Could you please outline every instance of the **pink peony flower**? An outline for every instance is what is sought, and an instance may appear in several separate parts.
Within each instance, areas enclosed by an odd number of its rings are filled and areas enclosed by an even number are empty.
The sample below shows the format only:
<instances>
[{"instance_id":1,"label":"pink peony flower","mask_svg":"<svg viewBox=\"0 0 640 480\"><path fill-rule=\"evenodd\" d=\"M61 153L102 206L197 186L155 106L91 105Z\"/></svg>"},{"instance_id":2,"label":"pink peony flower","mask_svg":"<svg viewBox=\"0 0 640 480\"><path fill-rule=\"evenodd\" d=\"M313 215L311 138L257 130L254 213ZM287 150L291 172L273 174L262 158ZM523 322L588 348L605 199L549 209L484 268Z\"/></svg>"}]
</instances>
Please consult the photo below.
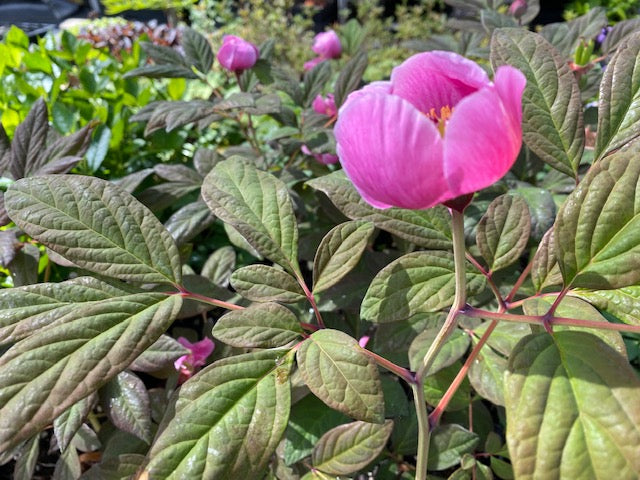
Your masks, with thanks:
<instances>
[{"instance_id":1,"label":"pink peony flower","mask_svg":"<svg viewBox=\"0 0 640 480\"><path fill-rule=\"evenodd\" d=\"M254 66L259 57L259 50L254 44L234 35L225 35L223 38L223 43L217 54L217 58L220 63L225 69L235 72L240 72Z\"/></svg>"},{"instance_id":2,"label":"pink peony flower","mask_svg":"<svg viewBox=\"0 0 640 480\"><path fill-rule=\"evenodd\" d=\"M336 155L328 153L313 153L306 145L302 145L301 150L304 154L314 157L315 160L325 165L334 164L338 162L338 158Z\"/></svg>"},{"instance_id":3,"label":"pink peony flower","mask_svg":"<svg viewBox=\"0 0 640 480\"><path fill-rule=\"evenodd\" d=\"M514 0L509 7L508 12L514 17L518 19L523 16L526 12L528 7L526 0Z\"/></svg>"},{"instance_id":4,"label":"pink peony flower","mask_svg":"<svg viewBox=\"0 0 640 480\"><path fill-rule=\"evenodd\" d=\"M174 363L175 369L179 372L181 382L182 382L191 377L200 367L204 366L207 358L213 352L215 345L211 339L206 338L193 344L183 337L179 337L177 341L186 348L190 350L190 354L179 357Z\"/></svg>"},{"instance_id":5,"label":"pink peony flower","mask_svg":"<svg viewBox=\"0 0 640 480\"><path fill-rule=\"evenodd\" d=\"M320 33L315 36L313 41L312 50L322 58L329 59L339 58L342 51L341 43L339 38L335 31L329 29L329 31Z\"/></svg>"},{"instance_id":6,"label":"pink peony flower","mask_svg":"<svg viewBox=\"0 0 640 480\"><path fill-rule=\"evenodd\" d=\"M493 84L483 69L473 62L451 52L434 51L415 55L393 70L390 81L375 83L351 94L340 110L335 130L338 156L346 173L364 199L373 206L379 208L398 207L412 209L425 209L487 187L505 175L514 163L521 146L522 93L526 82L524 75L512 66L498 67Z\"/></svg>"},{"instance_id":7,"label":"pink peony flower","mask_svg":"<svg viewBox=\"0 0 640 480\"><path fill-rule=\"evenodd\" d=\"M322 95L318 94L315 98L312 103L312 107L315 112L321 114L326 115L332 117L336 115L337 111L333 94L329 93L325 99Z\"/></svg>"}]
</instances>

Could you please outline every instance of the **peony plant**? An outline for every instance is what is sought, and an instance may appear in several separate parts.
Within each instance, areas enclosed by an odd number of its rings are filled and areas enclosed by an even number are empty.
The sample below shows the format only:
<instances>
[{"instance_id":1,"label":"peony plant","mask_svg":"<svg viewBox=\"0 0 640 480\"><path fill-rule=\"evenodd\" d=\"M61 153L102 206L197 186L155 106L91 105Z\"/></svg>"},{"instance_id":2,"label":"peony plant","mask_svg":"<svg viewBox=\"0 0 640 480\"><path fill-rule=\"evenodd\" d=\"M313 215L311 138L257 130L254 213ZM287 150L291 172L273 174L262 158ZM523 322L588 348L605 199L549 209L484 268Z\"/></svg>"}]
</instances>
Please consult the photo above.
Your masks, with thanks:
<instances>
[{"instance_id":1,"label":"peony plant","mask_svg":"<svg viewBox=\"0 0 640 480\"><path fill-rule=\"evenodd\" d=\"M259 46L260 60L231 76L216 72L214 52L206 38L187 28L181 51L146 45L147 60L127 76L182 77L197 86L203 97L155 102L136 114L149 135L202 131L200 140L215 139L215 149L186 145L180 162L162 162L114 182L75 174L53 174L67 163L58 146L81 155L76 137L49 138L47 109L39 105L9 139L1 136L3 255L12 254L10 279L23 282L0 291L0 455L19 476L33 477L38 471L75 478L244 478L509 479L637 478L640 467L640 322L639 215L640 155L637 103L640 38L633 22L614 26L601 43L590 43L606 24L605 12L597 9L573 23L545 26L537 34L526 27L538 5L529 1L516 21L503 4L495 10L469 5L469 22L478 17L474 33L438 37L395 67L389 79L362 85L369 58L358 46L365 32L352 23L339 32L346 46L338 62L320 62L311 70L290 73L281 68L269 42ZM44 439L57 457L55 468L39 447ZM473 61L444 47L466 52Z\"/></svg>"}]
</instances>

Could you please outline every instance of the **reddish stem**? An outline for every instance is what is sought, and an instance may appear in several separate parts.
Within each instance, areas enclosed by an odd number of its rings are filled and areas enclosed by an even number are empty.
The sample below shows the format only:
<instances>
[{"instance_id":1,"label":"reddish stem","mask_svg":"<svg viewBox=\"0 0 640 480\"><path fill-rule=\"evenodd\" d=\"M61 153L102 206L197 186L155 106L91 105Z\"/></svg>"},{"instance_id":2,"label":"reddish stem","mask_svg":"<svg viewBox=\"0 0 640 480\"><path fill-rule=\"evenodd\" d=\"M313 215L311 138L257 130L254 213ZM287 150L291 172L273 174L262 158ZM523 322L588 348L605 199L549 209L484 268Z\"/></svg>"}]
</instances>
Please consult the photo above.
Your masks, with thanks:
<instances>
[{"instance_id":1,"label":"reddish stem","mask_svg":"<svg viewBox=\"0 0 640 480\"><path fill-rule=\"evenodd\" d=\"M475 360L491 334L497 325L499 321L493 320L479 341L474 347L460 370L435 408L429 416L429 422L432 428L433 427L438 424L441 416L450 402L459 387L464 380L472 364Z\"/></svg>"},{"instance_id":2,"label":"reddish stem","mask_svg":"<svg viewBox=\"0 0 640 480\"><path fill-rule=\"evenodd\" d=\"M515 283L512 289L509 293L505 299L505 304L509 304L514 297L521 286L530 272L532 268L532 261L530 261L521 274Z\"/></svg>"},{"instance_id":3,"label":"reddish stem","mask_svg":"<svg viewBox=\"0 0 640 480\"><path fill-rule=\"evenodd\" d=\"M404 380L410 385L416 383L416 380L412 372L405 368L401 367L369 350L363 348L362 351L376 362L380 366L388 370Z\"/></svg>"},{"instance_id":4,"label":"reddish stem","mask_svg":"<svg viewBox=\"0 0 640 480\"><path fill-rule=\"evenodd\" d=\"M230 310L241 310L245 308L244 307L227 302L209 297L189 291L180 286L179 287L179 292L175 293L185 298L189 298L204 303L216 306Z\"/></svg>"},{"instance_id":5,"label":"reddish stem","mask_svg":"<svg viewBox=\"0 0 640 480\"><path fill-rule=\"evenodd\" d=\"M616 331L622 331L636 333L640 333L640 326L614 323L585 320L563 317L558 317L552 316L547 320L556 325L571 326ZM506 313L496 312L492 312L468 306L464 311L465 315L470 317L497 320L501 320L519 323L529 323L533 324L544 325L545 320L545 316L517 315Z\"/></svg>"}]
</instances>

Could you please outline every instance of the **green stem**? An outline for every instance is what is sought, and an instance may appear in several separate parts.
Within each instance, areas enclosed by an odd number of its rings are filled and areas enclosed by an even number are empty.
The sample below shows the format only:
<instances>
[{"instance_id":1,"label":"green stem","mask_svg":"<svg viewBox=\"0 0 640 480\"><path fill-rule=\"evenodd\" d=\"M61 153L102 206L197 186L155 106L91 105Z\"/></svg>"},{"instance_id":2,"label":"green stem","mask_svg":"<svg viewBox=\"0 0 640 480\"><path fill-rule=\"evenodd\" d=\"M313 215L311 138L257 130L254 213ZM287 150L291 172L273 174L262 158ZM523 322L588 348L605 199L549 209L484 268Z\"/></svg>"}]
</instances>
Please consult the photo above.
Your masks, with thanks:
<instances>
[{"instance_id":1,"label":"green stem","mask_svg":"<svg viewBox=\"0 0 640 480\"><path fill-rule=\"evenodd\" d=\"M416 474L416 480L426 480L430 430L424 397L424 379L439 352L449 337L457 327L457 316L466 304L466 277L464 227L464 217L462 212L451 208L452 220L453 248L455 272L455 295L453 304L442 327L424 357L421 365L415 375L416 383L411 386L414 394L415 406L418 418L418 433L419 437Z\"/></svg>"},{"instance_id":2,"label":"green stem","mask_svg":"<svg viewBox=\"0 0 640 480\"><path fill-rule=\"evenodd\" d=\"M448 314L444 324L424 357L421 365L416 374L417 380L421 383L434 361L436 356L439 352L448 338L457 327L457 317L461 310L465 307L466 299L466 279L465 256L464 231L464 218L462 213L452 209L452 222L453 246L455 273L455 293L454 302Z\"/></svg>"},{"instance_id":3,"label":"green stem","mask_svg":"<svg viewBox=\"0 0 640 480\"><path fill-rule=\"evenodd\" d=\"M418 451L415 480L426 480L427 474L427 468L430 439L430 430L424 395L424 388L422 382L411 384L417 416L418 424Z\"/></svg>"}]
</instances>

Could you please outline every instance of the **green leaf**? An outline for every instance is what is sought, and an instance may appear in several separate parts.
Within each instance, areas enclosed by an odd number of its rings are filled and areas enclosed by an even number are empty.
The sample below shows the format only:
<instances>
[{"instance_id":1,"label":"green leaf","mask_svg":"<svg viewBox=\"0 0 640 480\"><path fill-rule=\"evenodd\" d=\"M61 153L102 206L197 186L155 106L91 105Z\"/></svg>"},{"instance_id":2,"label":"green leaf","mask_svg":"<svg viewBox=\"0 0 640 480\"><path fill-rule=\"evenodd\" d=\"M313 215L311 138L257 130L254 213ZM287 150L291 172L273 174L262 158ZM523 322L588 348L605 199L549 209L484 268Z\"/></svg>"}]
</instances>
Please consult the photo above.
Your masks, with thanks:
<instances>
[{"instance_id":1,"label":"green leaf","mask_svg":"<svg viewBox=\"0 0 640 480\"><path fill-rule=\"evenodd\" d=\"M40 435L36 434L23 445L20 449L18 457L16 458L13 473L13 479L29 479L34 478L35 469L38 461L38 457L40 453L39 443L40 441Z\"/></svg>"},{"instance_id":2,"label":"green leaf","mask_svg":"<svg viewBox=\"0 0 640 480\"><path fill-rule=\"evenodd\" d=\"M461 358L466 352L469 346L470 342L469 336L460 330L454 330L435 358L433 364L427 373L431 375L451 365ZM431 345L441 329L440 327L426 329L417 336L410 345L408 353L411 370L417 371L423 359Z\"/></svg>"},{"instance_id":3,"label":"green leaf","mask_svg":"<svg viewBox=\"0 0 640 480\"><path fill-rule=\"evenodd\" d=\"M374 423L382 423L384 419L384 404L379 375L375 362L364 352L355 339L340 331L327 329L314 332L302 345L297 353L298 366L306 384L313 393L329 406L356 419Z\"/></svg>"},{"instance_id":4,"label":"green leaf","mask_svg":"<svg viewBox=\"0 0 640 480\"><path fill-rule=\"evenodd\" d=\"M30 236L82 268L119 279L144 283L163 283L178 284L181 280L181 266L179 253L171 236L153 214L128 193L113 184L93 177L57 175L47 175L20 180L12 184L5 196L7 211L14 222Z\"/></svg>"},{"instance_id":5,"label":"green leaf","mask_svg":"<svg viewBox=\"0 0 640 480\"><path fill-rule=\"evenodd\" d=\"M424 391L426 401L430 405L437 405L440 401L452 383L462 366L461 362L457 362L425 378ZM471 388L466 377L460 387L456 390L445 411L453 411L468 408L470 402Z\"/></svg>"},{"instance_id":6,"label":"green leaf","mask_svg":"<svg viewBox=\"0 0 640 480\"><path fill-rule=\"evenodd\" d=\"M326 290L337 283L354 268L359 261L374 231L374 226L371 222L357 221L351 221L336 226L324 237L319 246L314 260L313 275L314 294Z\"/></svg>"},{"instance_id":7,"label":"green leaf","mask_svg":"<svg viewBox=\"0 0 640 480\"><path fill-rule=\"evenodd\" d=\"M53 421L53 425L56 438L61 451L64 451L71 442L76 433L83 423L85 418L92 409L96 402L97 398L95 393L75 403Z\"/></svg>"},{"instance_id":8,"label":"green leaf","mask_svg":"<svg viewBox=\"0 0 640 480\"><path fill-rule=\"evenodd\" d=\"M612 54L621 45L622 41L627 39L628 36L637 32L640 28L640 18L631 18L633 19L624 20L616 23L608 33L601 47L602 52L606 54Z\"/></svg>"},{"instance_id":9,"label":"green leaf","mask_svg":"<svg viewBox=\"0 0 640 480\"><path fill-rule=\"evenodd\" d=\"M116 427L133 435L150 444L152 437L150 407L149 397L145 386L141 379L133 374L125 371L120 373L108 383L101 391L101 400L105 411L110 420Z\"/></svg>"},{"instance_id":10,"label":"green leaf","mask_svg":"<svg viewBox=\"0 0 640 480\"><path fill-rule=\"evenodd\" d=\"M293 274L300 273L297 261L298 242L298 230L291 200L285 185L278 179L272 175L262 171L240 159L230 159L217 164L205 178L202 189L202 195L205 201L214 214L237 230L259 253L279 264Z\"/></svg>"},{"instance_id":11,"label":"green leaf","mask_svg":"<svg viewBox=\"0 0 640 480\"><path fill-rule=\"evenodd\" d=\"M154 372L170 366L181 356L189 354L191 352L183 346L178 341L167 335L162 335L156 341L131 363L128 369L145 372Z\"/></svg>"},{"instance_id":12,"label":"green leaf","mask_svg":"<svg viewBox=\"0 0 640 480\"><path fill-rule=\"evenodd\" d=\"M140 353L154 342L169 326L179 311L182 301L180 296L161 293L141 293L114 299L110 299L70 311L55 324L41 329L27 338L18 342L0 357L0 452L8 449L36 433L49 424L73 404L95 391L128 366Z\"/></svg>"},{"instance_id":13,"label":"green leaf","mask_svg":"<svg viewBox=\"0 0 640 480\"><path fill-rule=\"evenodd\" d=\"M92 172L96 172L102 164L108 152L112 134L111 129L106 125L99 125L96 129L93 139L92 139L87 151L86 156L87 165Z\"/></svg>"},{"instance_id":14,"label":"green leaf","mask_svg":"<svg viewBox=\"0 0 640 480\"><path fill-rule=\"evenodd\" d=\"M565 296L555 310L554 316L558 317L573 318L598 322L609 323L592 305L581 299L569 296ZM553 327L554 331L562 331L566 330L579 331L590 333L598 337L626 358L626 347L620 332L614 331L573 326L555 325ZM546 296L544 297L527 299L523 305L524 312L528 315L541 316L547 313L558 296Z\"/></svg>"},{"instance_id":15,"label":"green leaf","mask_svg":"<svg viewBox=\"0 0 640 480\"><path fill-rule=\"evenodd\" d=\"M557 260L555 249L555 229L552 228L546 232L541 241L532 261L531 274L531 279L534 287L538 293L542 291L546 287L562 285L562 275Z\"/></svg>"},{"instance_id":16,"label":"green leaf","mask_svg":"<svg viewBox=\"0 0 640 480\"><path fill-rule=\"evenodd\" d=\"M174 239L177 245L183 245L190 241L213 224L214 217L204 202L200 200L188 204L181 208L171 215L164 226Z\"/></svg>"},{"instance_id":17,"label":"green leaf","mask_svg":"<svg viewBox=\"0 0 640 480\"><path fill-rule=\"evenodd\" d=\"M531 228L531 220L527 203L520 196L512 195L502 195L491 202L485 214L481 219L476 229L476 241L482 255L488 264L490 272L504 268L517 261L524 251L528 241Z\"/></svg>"},{"instance_id":18,"label":"green leaf","mask_svg":"<svg viewBox=\"0 0 640 480\"><path fill-rule=\"evenodd\" d=\"M640 58L640 33L636 33L625 40L611 59L606 68L600 85L597 134L595 154L597 158L601 158L609 153L618 149L640 135L640 69L638 65Z\"/></svg>"},{"instance_id":19,"label":"green leaf","mask_svg":"<svg viewBox=\"0 0 640 480\"><path fill-rule=\"evenodd\" d=\"M39 99L33 105L24 121L17 126L11 145L11 163L8 165L13 178L18 179L23 177L35 170L39 165L38 158L45 145L49 129L47 105L43 99Z\"/></svg>"},{"instance_id":20,"label":"green leaf","mask_svg":"<svg viewBox=\"0 0 640 480\"><path fill-rule=\"evenodd\" d=\"M364 468L376 458L383 449L393 429L393 420L388 420L381 424L368 423L360 421L338 426L329 431L321 437L313 450L312 457L312 463L315 468L327 473L337 475L345 475L356 472Z\"/></svg>"},{"instance_id":21,"label":"green leaf","mask_svg":"<svg viewBox=\"0 0 640 480\"><path fill-rule=\"evenodd\" d=\"M471 385L479 395L497 405L504 406L504 383L503 379L506 368L507 362L505 358L500 356L487 346L485 346L471 366L468 373L468 377Z\"/></svg>"},{"instance_id":22,"label":"green leaf","mask_svg":"<svg viewBox=\"0 0 640 480\"><path fill-rule=\"evenodd\" d=\"M283 346L300 337L303 332L296 317L289 309L276 303L265 303L263 304L256 304L244 309L231 311L220 318L214 326L212 333L214 337L231 346L243 348L273 348Z\"/></svg>"},{"instance_id":23,"label":"green leaf","mask_svg":"<svg viewBox=\"0 0 640 480\"><path fill-rule=\"evenodd\" d=\"M640 443L640 380L625 358L595 336L583 332L563 331L549 335L545 333L526 337L519 343L510 359L505 380L505 392L507 423L507 441L516 478L612 478L624 480L636 479L640 464L637 447Z\"/></svg>"},{"instance_id":24,"label":"green leaf","mask_svg":"<svg viewBox=\"0 0 640 480\"><path fill-rule=\"evenodd\" d=\"M605 9L601 7L590 7L587 13L568 22L561 22L548 24L543 27L540 33L564 55L566 59L571 58L581 40L594 38L600 33L601 29L607 25L607 18Z\"/></svg>"},{"instance_id":25,"label":"green leaf","mask_svg":"<svg viewBox=\"0 0 640 480\"><path fill-rule=\"evenodd\" d=\"M133 293L137 291L124 284L109 283L92 277L77 277L77 278L58 283L46 283L0 290L0 344L17 341L30 335L46 326L59 323L68 314L75 310L91 304Z\"/></svg>"},{"instance_id":26,"label":"green leaf","mask_svg":"<svg viewBox=\"0 0 640 480\"><path fill-rule=\"evenodd\" d=\"M288 273L277 268L265 265L250 265L236 270L231 276L231 285L238 293L249 300L265 302L274 301L286 303L294 303L305 299L306 297L297 280Z\"/></svg>"},{"instance_id":27,"label":"green leaf","mask_svg":"<svg viewBox=\"0 0 640 480\"><path fill-rule=\"evenodd\" d=\"M294 404L292 408L285 437L284 454L285 464L291 465L312 454L313 448L323 434L332 428L349 421L346 416L328 407L315 396L310 394Z\"/></svg>"},{"instance_id":28,"label":"green leaf","mask_svg":"<svg viewBox=\"0 0 640 480\"><path fill-rule=\"evenodd\" d=\"M215 284L220 286L225 287L229 284L230 278L235 267L236 263L236 254L234 248L230 246L227 246L219 248L210 255L203 266L201 274L210 280Z\"/></svg>"},{"instance_id":29,"label":"green leaf","mask_svg":"<svg viewBox=\"0 0 640 480\"><path fill-rule=\"evenodd\" d=\"M338 108L342 105L347 98L348 94L355 90L359 86L368 64L368 59L366 51L360 51L343 66L335 83L334 90L335 103Z\"/></svg>"},{"instance_id":30,"label":"green leaf","mask_svg":"<svg viewBox=\"0 0 640 480\"><path fill-rule=\"evenodd\" d=\"M281 350L267 350L227 358L216 362L194 376L181 387L175 407L175 413L154 443L148 456L149 460L144 473L150 478L177 479L182 478L260 478L262 472L279 442L287 424L290 407L290 384L288 379L293 357Z\"/></svg>"},{"instance_id":31,"label":"green leaf","mask_svg":"<svg viewBox=\"0 0 640 480\"><path fill-rule=\"evenodd\" d=\"M124 454L104 459L98 464L94 465L86 472L81 476L82 480L120 480L129 479L135 476L144 463L145 459L144 455L136 454Z\"/></svg>"},{"instance_id":32,"label":"green leaf","mask_svg":"<svg viewBox=\"0 0 640 480\"><path fill-rule=\"evenodd\" d=\"M640 286L631 286L613 290L599 290L591 291L579 289L571 291L571 294L587 301L599 309L612 315L624 322L633 325L640 325Z\"/></svg>"},{"instance_id":33,"label":"green leaf","mask_svg":"<svg viewBox=\"0 0 640 480\"><path fill-rule=\"evenodd\" d=\"M503 322L499 322L487 340L487 345L504 356L509 356L516 344L525 336L531 334L531 328L529 324L523 323ZM473 330L474 335L480 338L492 322L485 322Z\"/></svg>"},{"instance_id":34,"label":"green leaf","mask_svg":"<svg viewBox=\"0 0 640 480\"><path fill-rule=\"evenodd\" d=\"M640 270L636 266L636 259L640 248L640 162L636 162L639 150L637 146L609 156L593 165L578 187L569 195L558 215L555 228L555 249L565 285L597 289L614 289L637 284L640 280Z\"/></svg>"},{"instance_id":35,"label":"green leaf","mask_svg":"<svg viewBox=\"0 0 640 480\"><path fill-rule=\"evenodd\" d=\"M495 29L491 42L491 61L494 69L502 65L511 65L517 68L525 75L527 82L523 95L523 139L527 146L544 161L554 168L576 178L577 168L581 159L585 141L581 99L578 85L574 75L566 62L553 47L541 35L518 28Z\"/></svg>"},{"instance_id":36,"label":"green leaf","mask_svg":"<svg viewBox=\"0 0 640 480\"><path fill-rule=\"evenodd\" d=\"M473 433L459 425L453 424L448 424L441 426L437 426L431 434L431 439L428 460L428 468L432 470L443 470L454 466L460 463L462 456L466 453L471 453L478 444L480 439L477 434Z\"/></svg>"},{"instance_id":37,"label":"green leaf","mask_svg":"<svg viewBox=\"0 0 640 480\"><path fill-rule=\"evenodd\" d=\"M437 250L448 250L452 249L450 226L450 218L445 208L437 207L425 210L409 210L397 208L392 208L381 210L373 208L364 201L346 175L342 170L306 182L311 187L326 194L335 205L344 215L353 220L361 220L373 222L376 227L389 232L422 247Z\"/></svg>"},{"instance_id":38,"label":"green leaf","mask_svg":"<svg viewBox=\"0 0 640 480\"><path fill-rule=\"evenodd\" d=\"M202 35L191 28L185 27L182 31L181 45L188 61L189 61L201 72L206 74L210 71L214 61L214 55L208 40Z\"/></svg>"},{"instance_id":39,"label":"green leaf","mask_svg":"<svg viewBox=\"0 0 640 480\"><path fill-rule=\"evenodd\" d=\"M331 62L323 61L310 70L305 72L303 80L304 89L303 104L304 106L309 107L317 95L321 93L325 85L330 80L332 72L331 66Z\"/></svg>"},{"instance_id":40,"label":"green leaf","mask_svg":"<svg viewBox=\"0 0 640 480\"><path fill-rule=\"evenodd\" d=\"M74 480L79 478L82 472L82 469L77 450L74 448L68 448L62 452L56 463L52 478L52 480Z\"/></svg>"},{"instance_id":41,"label":"green leaf","mask_svg":"<svg viewBox=\"0 0 640 480\"><path fill-rule=\"evenodd\" d=\"M455 291L455 278L453 254L445 251L422 251L411 253L403 256L388 265L379 272L373 280L361 305L361 317L366 320L378 323L384 323L404 320L419 313L435 312L452 305ZM473 270L467 277L467 290L471 295L484 290L485 278Z\"/></svg>"}]
</instances>

